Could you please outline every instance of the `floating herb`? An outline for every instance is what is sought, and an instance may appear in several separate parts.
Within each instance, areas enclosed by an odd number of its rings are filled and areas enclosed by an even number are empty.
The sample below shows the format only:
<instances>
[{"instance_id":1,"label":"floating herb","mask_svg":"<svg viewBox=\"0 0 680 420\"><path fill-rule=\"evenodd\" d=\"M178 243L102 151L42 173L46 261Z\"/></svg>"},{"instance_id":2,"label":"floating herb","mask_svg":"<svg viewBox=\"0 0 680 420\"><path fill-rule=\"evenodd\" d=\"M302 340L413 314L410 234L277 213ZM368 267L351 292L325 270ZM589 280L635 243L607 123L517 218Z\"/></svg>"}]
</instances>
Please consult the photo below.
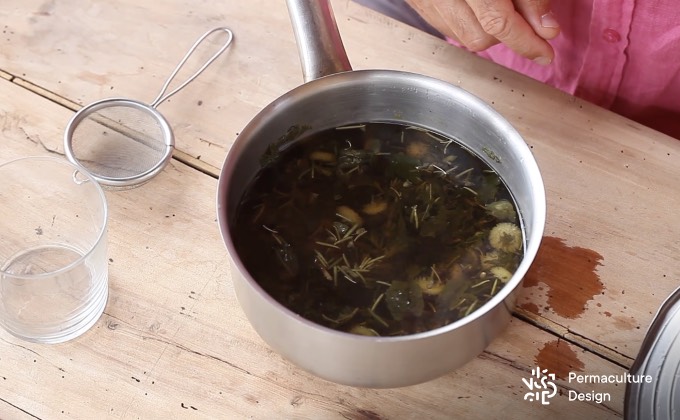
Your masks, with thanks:
<instances>
[{"instance_id":1,"label":"floating herb","mask_svg":"<svg viewBox=\"0 0 680 420\"><path fill-rule=\"evenodd\" d=\"M500 157L497 156L496 153L487 147L483 147L482 150L488 157L498 163L501 163L501 161Z\"/></svg>"},{"instance_id":2,"label":"floating herb","mask_svg":"<svg viewBox=\"0 0 680 420\"><path fill-rule=\"evenodd\" d=\"M261 167L265 167L274 163L278 160L280 153L286 146L294 141L312 127L305 125L294 125L288 128L288 131L277 140L271 143L268 147L266 151L262 156L260 160Z\"/></svg>"}]
</instances>

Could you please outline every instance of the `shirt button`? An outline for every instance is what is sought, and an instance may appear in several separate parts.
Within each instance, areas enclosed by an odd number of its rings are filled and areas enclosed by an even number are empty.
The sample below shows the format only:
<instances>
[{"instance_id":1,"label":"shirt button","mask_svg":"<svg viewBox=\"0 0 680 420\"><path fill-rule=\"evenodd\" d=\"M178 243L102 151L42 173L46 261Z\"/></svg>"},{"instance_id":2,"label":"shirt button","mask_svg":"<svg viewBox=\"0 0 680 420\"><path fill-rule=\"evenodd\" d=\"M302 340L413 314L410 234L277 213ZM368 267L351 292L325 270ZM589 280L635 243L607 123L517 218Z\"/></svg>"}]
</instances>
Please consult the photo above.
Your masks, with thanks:
<instances>
[{"instance_id":1,"label":"shirt button","mask_svg":"<svg viewBox=\"0 0 680 420\"><path fill-rule=\"evenodd\" d=\"M611 43L616 43L621 41L621 37L620 33L613 29L609 28L605 30L604 29L602 36L605 41Z\"/></svg>"}]
</instances>

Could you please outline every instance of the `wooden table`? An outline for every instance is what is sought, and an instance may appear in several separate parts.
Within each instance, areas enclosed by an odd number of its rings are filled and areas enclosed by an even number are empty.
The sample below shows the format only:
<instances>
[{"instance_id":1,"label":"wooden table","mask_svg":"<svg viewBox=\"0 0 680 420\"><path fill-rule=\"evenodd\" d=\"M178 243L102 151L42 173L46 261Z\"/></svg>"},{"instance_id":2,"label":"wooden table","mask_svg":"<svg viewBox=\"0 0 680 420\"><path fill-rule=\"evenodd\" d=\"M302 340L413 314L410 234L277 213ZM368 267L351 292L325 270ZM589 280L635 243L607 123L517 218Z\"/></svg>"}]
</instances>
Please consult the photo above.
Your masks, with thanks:
<instances>
[{"instance_id":1,"label":"wooden table","mask_svg":"<svg viewBox=\"0 0 680 420\"><path fill-rule=\"evenodd\" d=\"M512 325L485 352L464 367L437 380L407 388L384 390L359 389L332 384L307 374L271 351L248 324L234 295L225 249L220 239L215 215L216 178L226 153L240 130L262 107L301 82L299 60L284 2L271 0L63 1L33 2L6 0L0 10L0 161L35 154L63 155L62 134L69 117L82 105L104 97L121 96L150 101L181 56L197 36L213 26L228 25L236 35L235 44L200 79L159 108L174 126L178 148L169 166L149 184L129 191L107 191L110 209L109 242L110 297L103 316L89 332L72 342L53 346L29 344L0 331L0 419L115 418L346 418L350 419L425 418L605 418L622 416L625 385L570 383L568 372L611 375L625 372L635 358L647 328L661 302L677 286L680 225L677 216L680 143L674 139L504 69L348 1L334 1L335 13L354 68L384 68L420 72L461 86L490 103L520 131L535 154L547 187L548 217L543 246L525 283ZM557 374L559 392L547 405L523 400L528 389L523 382L537 365ZM611 401L601 403L569 400L570 391L610 393Z\"/></svg>"}]
</instances>

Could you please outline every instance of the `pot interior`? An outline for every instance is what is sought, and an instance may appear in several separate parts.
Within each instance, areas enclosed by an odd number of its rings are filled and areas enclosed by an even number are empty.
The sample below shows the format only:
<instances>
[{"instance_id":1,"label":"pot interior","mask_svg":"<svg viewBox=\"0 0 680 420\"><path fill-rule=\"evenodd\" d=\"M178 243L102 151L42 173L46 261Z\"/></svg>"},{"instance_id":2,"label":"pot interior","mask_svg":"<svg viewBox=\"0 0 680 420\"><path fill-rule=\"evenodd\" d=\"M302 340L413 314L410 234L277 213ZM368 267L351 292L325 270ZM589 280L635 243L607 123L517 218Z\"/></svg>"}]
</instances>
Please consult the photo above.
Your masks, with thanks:
<instances>
[{"instance_id":1,"label":"pot interior","mask_svg":"<svg viewBox=\"0 0 680 420\"><path fill-rule=\"evenodd\" d=\"M525 239L525 256L510 282L487 306L494 306L516 287L526 272L538 249L545 222L545 199L543 183L536 163L526 143L508 122L482 101L462 89L441 81L420 75L394 71L366 70L341 73L314 80L299 87L281 97L258 114L242 132L231 149L223 167L218 195L219 217L223 235L229 251L236 260L235 249L229 233L237 207L249 183L261 168L261 159L271 146L283 150L301 136L327 129L345 125L370 122L387 122L419 126L454 139L477 155L500 175L513 196L518 207Z\"/></svg>"}]
</instances>

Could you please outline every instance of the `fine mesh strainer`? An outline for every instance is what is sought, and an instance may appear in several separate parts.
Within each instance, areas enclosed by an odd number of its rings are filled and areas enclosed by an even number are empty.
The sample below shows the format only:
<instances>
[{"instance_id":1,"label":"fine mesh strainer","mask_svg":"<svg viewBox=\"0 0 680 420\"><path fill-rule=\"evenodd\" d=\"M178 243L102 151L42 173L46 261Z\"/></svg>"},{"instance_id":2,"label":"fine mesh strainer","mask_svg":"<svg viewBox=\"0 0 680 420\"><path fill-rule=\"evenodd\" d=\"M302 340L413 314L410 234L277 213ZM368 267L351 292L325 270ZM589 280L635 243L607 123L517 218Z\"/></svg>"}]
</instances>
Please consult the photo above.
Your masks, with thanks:
<instances>
[{"instance_id":1,"label":"fine mesh strainer","mask_svg":"<svg viewBox=\"0 0 680 420\"><path fill-rule=\"evenodd\" d=\"M149 104L127 98L109 98L92 103L79 110L68 123L64 137L66 157L72 162L85 168L101 184L106 187L119 189L136 187L148 181L163 169L171 157L174 146L174 136L171 128L165 117L155 109L163 102L178 92L196 78L223 52L228 48L233 39L233 34L228 28L218 27L203 34L192 46L166 81L156 99ZM202 42L214 32L222 32L227 34L227 39L218 51L212 56L192 75L178 87L166 94L170 84L185 63Z\"/></svg>"}]
</instances>

